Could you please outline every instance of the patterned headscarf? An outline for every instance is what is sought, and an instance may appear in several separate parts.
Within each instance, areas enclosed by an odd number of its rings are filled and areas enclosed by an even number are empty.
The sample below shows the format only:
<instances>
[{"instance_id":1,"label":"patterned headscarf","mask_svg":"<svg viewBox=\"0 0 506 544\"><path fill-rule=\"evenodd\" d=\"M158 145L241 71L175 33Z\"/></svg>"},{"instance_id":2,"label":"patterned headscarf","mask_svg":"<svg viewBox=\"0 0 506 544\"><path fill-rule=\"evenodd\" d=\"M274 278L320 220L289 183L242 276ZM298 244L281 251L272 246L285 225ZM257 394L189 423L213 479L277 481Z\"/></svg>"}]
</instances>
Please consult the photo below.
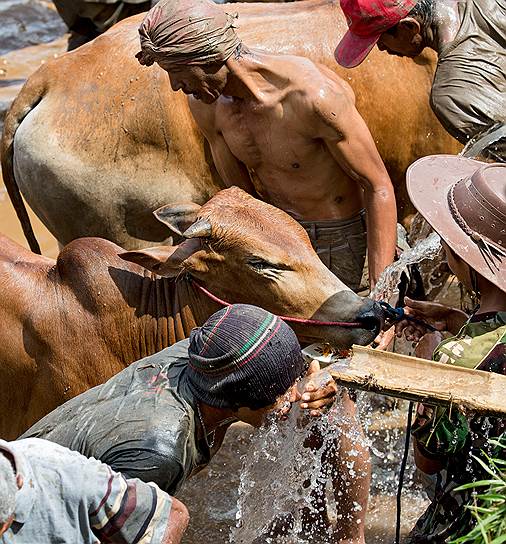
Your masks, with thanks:
<instances>
[{"instance_id":1,"label":"patterned headscarf","mask_svg":"<svg viewBox=\"0 0 506 544\"><path fill-rule=\"evenodd\" d=\"M136 56L140 63L149 67L158 59L163 59L165 63L170 63L176 65L184 65L207 64L217 62L224 62L241 46L241 41L234 30L234 25L237 15L225 13L222 7L209 0L162 0L147 13L139 29L141 50Z\"/></svg>"}]
</instances>

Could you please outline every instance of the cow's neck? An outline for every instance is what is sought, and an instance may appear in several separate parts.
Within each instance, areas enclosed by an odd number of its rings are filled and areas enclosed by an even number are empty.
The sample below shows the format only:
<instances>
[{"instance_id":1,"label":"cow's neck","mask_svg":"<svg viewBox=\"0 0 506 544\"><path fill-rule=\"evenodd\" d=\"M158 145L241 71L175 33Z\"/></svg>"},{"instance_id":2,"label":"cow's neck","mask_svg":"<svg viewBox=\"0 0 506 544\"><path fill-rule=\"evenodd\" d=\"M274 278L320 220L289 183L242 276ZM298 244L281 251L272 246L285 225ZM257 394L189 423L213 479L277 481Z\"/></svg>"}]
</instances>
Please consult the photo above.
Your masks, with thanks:
<instances>
[{"instance_id":1,"label":"cow's neck","mask_svg":"<svg viewBox=\"0 0 506 544\"><path fill-rule=\"evenodd\" d=\"M129 308L119 321L118 326L127 333L125 340L121 345L117 345L118 356L125 365L159 351L183 339L188 337L192 328L202 325L211 314L221 307L203 295L192 283L191 279L187 277L176 280L155 276L142 278L140 288L135 290L136 295L128 301ZM127 323L123 322L126 317Z\"/></svg>"}]
</instances>

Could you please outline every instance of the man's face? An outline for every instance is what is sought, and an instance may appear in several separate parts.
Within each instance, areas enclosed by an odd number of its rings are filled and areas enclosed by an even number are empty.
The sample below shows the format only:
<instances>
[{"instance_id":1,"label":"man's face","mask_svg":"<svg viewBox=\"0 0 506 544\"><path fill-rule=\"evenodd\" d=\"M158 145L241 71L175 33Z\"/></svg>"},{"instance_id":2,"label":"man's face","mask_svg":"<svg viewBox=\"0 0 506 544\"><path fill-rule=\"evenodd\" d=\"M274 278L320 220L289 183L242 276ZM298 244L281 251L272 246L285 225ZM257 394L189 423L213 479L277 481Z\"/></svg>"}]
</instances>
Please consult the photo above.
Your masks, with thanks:
<instances>
[{"instance_id":1,"label":"man's face","mask_svg":"<svg viewBox=\"0 0 506 544\"><path fill-rule=\"evenodd\" d=\"M448 265L450 269L457 278L465 287L469 291L473 291L473 283L471 277L471 273L469 265L458 256L453 251L443 240L442 243L442 247L444 248L447 260Z\"/></svg>"},{"instance_id":2,"label":"man's face","mask_svg":"<svg viewBox=\"0 0 506 544\"><path fill-rule=\"evenodd\" d=\"M425 46L420 31L420 25L415 19L409 18L404 19L395 26L382 34L377 43L378 48L382 51L387 51L389 54L399 56L415 57L422 53Z\"/></svg>"},{"instance_id":3,"label":"man's face","mask_svg":"<svg viewBox=\"0 0 506 544\"><path fill-rule=\"evenodd\" d=\"M159 60L157 64L168 73L172 89L175 91L181 90L188 95L193 95L194 98L208 104L215 102L222 93L227 82L227 69L225 64L197 65L175 65Z\"/></svg>"},{"instance_id":4,"label":"man's face","mask_svg":"<svg viewBox=\"0 0 506 544\"><path fill-rule=\"evenodd\" d=\"M285 394L280 396L275 403L263 408L255 410L246 407L242 407L238 409L236 416L240 421L247 423L257 428L261 426L265 421L266 417L271 414L277 414L280 418L286 415L290 409L291 403L295 401L296 397L296 384L294 384Z\"/></svg>"}]
</instances>

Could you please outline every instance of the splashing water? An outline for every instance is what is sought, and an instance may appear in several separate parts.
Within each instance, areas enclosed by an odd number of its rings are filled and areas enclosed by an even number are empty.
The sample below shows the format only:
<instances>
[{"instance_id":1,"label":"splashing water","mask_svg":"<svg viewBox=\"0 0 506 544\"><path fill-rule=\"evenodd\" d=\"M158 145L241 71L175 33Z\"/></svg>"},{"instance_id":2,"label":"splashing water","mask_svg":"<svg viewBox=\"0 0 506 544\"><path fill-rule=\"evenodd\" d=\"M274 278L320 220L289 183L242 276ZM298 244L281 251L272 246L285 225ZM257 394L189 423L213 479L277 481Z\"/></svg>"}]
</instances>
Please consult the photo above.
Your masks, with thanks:
<instances>
[{"instance_id":1,"label":"splashing water","mask_svg":"<svg viewBox=\"0 0 506 544\"><path fill-rule=\"evenodd\" d=\"M356 420L344 414L342 402L337 401L331 409L320 418L303 419L300 409L294 406L287 421L267 424L255 433L247 454L244 459L240 482L236 527L231 529L229 542L235 544L312 544L333 542L330 523L363 524L363 506L352 500L340 509L338 503L353 483L364 475L361 459L364 449L369 448L372 462L371 498L366 519L368 535L372 542L392 542L387 535L393 536L397 474L401 455L405 421L405 409L399 409L399 403L395 401L388 407L382 397L360 392L357 402L360 414L360 422L366 433L366 439ZM408 531L425 508L426 500L422 497L419 485L414 482L413 462L410 458L404 488L406 497L403 514L403 531ZM339 486L334 492L329 471L328 455L339 451L342 445ZM308 448L310 435L317 437L315 449ZM326 500L315 502L314 495L323 491Z\"/></svg>"},{"instance_id":2,"label":"splashing water","mask_svg":"<svg viewBox=\"0 0 506 544\"><path fill-rule=\"evenodd\" d=\"M237 544L262 544L279 543L302 544L328 541L333 535L328 520L336 522L362 523L362 506L354 501L343 515L336 506L335 499L339 500L339 495L344 495L355 479L366 476L360 464L360 455L367 444L356 421L343 414L342 402L336 402L328 412L319 418L307 418L297 407L293 408L287 421L283 422L272 421L260 429L253 438L250 450L243 467L240 484L236 527L231 531L230 542ZM353 445L342 458L340 487L335 498L331 483L331 463L327 460L338 452L344 441Z\"/></svg>"},{"instance_id":3,"label":"splashing water","mask_svg":"<svg viewBox=\"0 0 506 544\"><path fill-rule=\"evenodd\" d=\"M438 233L432 232L427 238L420 240L411 248L403 252L398 260L385 268L374 288L369 295L373 299L390 300L399 283L402 273L406 270L408 266L422 261L426 259L433 259L437 256L441 249L441 241Z\"/></svg>"}]
</instances>

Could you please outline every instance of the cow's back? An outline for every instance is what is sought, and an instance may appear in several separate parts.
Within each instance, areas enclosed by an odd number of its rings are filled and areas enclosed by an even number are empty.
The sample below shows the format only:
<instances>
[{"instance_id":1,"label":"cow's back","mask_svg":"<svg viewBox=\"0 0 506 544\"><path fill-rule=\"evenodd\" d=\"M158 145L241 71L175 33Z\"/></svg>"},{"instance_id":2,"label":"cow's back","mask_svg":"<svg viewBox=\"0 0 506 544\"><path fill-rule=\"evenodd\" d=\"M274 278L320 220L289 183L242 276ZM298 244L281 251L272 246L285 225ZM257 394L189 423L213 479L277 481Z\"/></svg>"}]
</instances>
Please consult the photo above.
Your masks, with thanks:
<instances>
[{"instance_id":1,"label":"cow's back","mask_svg":"<svg viewBox=\"0 0 506 544\"><path fill-rule=\"evenodd\" d=\"M189 112L185 95L171 91L168 76L156 66L149 68L140 66L134 56L138 48L137 28L142 17L136 16L121 23L93 42L46 65L29 82L38 78L45 90L43 97L21 124L15 138L15 172L19 185L30 204L57 238L64 243L80 236L104 236L127 248L161 243L167 234L151 216L151 211L168 202L191 200L202 203L219 189L220 183L210 171L210 158L199 132ZM458 148L456 142L446 134L429 108L429 94L434 66L434 56L422 56L415 61L392 57L374 50L360 67L349 71L338 67L333 56L334 47L347 28L336 2L310 1L285 4L234 4L227 8L239 11L238 32L246 44L272 52L305 55L330 67L352 85L357 98L357 106L367 122L401 196L406 168L415 158L432 153L455 152Z\"/></svg>"},{"instance_id":2,"label":"cow's back","mask_svg":"<svg viewBox=\"0 0 506 544\"><path fill-rule=\"evenodd\" d=\"M13 439L42 416L66 400L107 379L125 367L120 349L128 349L129 322L124 323L117 315L124 313L127 317L136 310L129 307L124 276L133 265L124 262L117 255L118 247L105 240L95 239L77 240L62 250L57 261L34 254L0 234L0 438ZM100 321L101 314L108 316L109 321ZM130 362L136 358L126 353L126 359Z\"/></svg>"}]
</instances>

